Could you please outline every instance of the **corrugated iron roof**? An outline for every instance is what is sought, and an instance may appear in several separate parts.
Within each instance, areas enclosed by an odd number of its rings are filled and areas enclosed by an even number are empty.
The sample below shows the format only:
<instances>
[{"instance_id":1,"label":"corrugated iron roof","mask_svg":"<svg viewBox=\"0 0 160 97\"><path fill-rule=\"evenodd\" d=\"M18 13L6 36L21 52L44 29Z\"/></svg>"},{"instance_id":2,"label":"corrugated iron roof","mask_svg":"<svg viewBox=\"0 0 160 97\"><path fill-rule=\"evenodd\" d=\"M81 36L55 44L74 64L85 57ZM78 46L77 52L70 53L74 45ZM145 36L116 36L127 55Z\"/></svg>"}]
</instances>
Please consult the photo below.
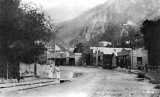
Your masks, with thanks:
<instances>
[{"instance_id":1,"label":"corrugated iron roof","mask_svg":"<svg viewBox=\"0 0 160 97\"><path fill-rule=\"evenodd\" d=\"M47 53L47 58L60 58L60 53L58 52L54 52L56 53Z\"/></svg>"}]
</instances>

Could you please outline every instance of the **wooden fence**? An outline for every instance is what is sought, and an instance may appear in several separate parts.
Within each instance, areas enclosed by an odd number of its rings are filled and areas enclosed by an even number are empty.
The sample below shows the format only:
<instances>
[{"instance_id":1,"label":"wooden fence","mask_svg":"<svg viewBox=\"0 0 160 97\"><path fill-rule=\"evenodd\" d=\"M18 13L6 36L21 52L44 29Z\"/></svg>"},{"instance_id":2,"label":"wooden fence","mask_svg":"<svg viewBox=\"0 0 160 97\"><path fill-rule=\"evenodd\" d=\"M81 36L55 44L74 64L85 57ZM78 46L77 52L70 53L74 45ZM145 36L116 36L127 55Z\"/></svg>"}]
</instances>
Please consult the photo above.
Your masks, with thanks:
<instances>
[{"instance_id":1,"label":"wooden fence","mask_svg":"<svg viewBox=\"0 0 160 97\"><path fill-rule=\"evenodd\" d=\"M139 70L144 70L146 72L153 72L160 73L160 66L137 66L141 69Z\"/></svg>"}]
</instances>

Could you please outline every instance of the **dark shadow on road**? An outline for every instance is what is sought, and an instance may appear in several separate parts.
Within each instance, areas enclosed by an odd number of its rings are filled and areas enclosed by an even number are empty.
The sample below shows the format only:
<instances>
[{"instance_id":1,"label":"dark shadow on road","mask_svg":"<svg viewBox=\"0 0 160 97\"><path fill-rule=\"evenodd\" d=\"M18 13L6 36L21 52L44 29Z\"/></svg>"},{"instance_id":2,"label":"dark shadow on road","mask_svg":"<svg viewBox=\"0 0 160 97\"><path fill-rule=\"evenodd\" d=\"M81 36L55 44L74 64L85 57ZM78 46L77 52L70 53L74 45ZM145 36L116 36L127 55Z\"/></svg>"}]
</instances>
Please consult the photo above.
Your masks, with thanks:
<instances>
[{"instance_id":1,"label":"dark shadow on road","mask_svg":"<svg viewBox=\"0 0 160 97\"><path fill-rule=\"evenodd\" d=\"M60 80L60 83L71 82L70 80Z\"/></svg>"},{"instance_id":2,"label":"dark shadow on road","mask_svg":"<svg viewBox=\"0 0 160 97\"><path fill-rule=\"evenodd\" d=\"M73 78L79 77L83 75L83 73L74 73Z\"/></svg>"},{"instance_id":3,"label":"dark shadow on road","mask_svg":"<svg viewBox=\"0 0 160 97\"><path fill-rule=\"evenodd\" d=\"M150 80L149 83L156 84L160 84L160 81L158 80Z\"/></svg>"},{"instance_id":4,"label":"dark shadow on road","mask_svg":"<svg viewBox=\"0 0 160 97\"><path fill-rule=\"evenodd\" d=\"M153 87L156 89L160 89L160 85L155 86L157 87Z\"/></svg>"}]
</instances>

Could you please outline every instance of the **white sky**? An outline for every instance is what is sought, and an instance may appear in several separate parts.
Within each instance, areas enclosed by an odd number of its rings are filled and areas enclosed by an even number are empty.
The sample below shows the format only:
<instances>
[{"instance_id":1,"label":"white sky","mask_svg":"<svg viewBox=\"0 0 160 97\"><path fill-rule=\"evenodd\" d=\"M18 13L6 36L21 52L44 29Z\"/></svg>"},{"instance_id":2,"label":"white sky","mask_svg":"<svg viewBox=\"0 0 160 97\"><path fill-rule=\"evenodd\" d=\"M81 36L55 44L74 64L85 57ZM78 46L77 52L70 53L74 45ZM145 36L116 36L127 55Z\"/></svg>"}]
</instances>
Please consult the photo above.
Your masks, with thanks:
<instances>
[{"instance_id":1,"label":"white sky","mask_svg":"<svg viewBox=\"0 0 160 97\"><path fill-rule=\"evenodd\" d=\"M81 14L83 12L90 9L91 8L95 7L95 6L103 3L109 0L22 0L22 2L33 2L33 3L42 5L43 7L49 14L52 18L53 19L57 21L57 22L61 22L73 19L74 18Z\"/></svg>"},{"instance_id":2,"label":"white sky","mask_svg":"<svg viewBox=\"0 0 160 97\"><path fill-rule=\"evenodd\" d=\"M33 2L37 4L41 4L44 8L48 8L58 6L68 5L69 6L78 6L76 5L80 6L93 7L96 5L106 2L108 0L21 0L24 2Z\"/></svg>"}]
</instances>

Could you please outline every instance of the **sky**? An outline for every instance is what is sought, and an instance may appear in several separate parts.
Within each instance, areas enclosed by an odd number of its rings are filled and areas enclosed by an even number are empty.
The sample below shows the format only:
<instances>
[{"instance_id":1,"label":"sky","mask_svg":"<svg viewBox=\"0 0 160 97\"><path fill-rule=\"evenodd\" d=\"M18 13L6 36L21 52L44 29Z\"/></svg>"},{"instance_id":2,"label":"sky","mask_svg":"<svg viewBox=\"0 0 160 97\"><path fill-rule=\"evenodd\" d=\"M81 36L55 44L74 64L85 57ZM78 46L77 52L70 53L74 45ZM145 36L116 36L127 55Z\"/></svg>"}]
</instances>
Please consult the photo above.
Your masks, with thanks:
<instances>
[{"instance_id":1,"label":"sky","mask_svg":"<svg viewBox=\"0 0 160 97\"><path fill-rule=\"evenodd\" d=\"M103 3L108 0L21 0L24 2L33 2L37 4L41 4L44 8L50 8L56 6L68 5L69 6L81 6L92 7L99 4Z\"/></svg>"},{"instance_id":2,"label":"sky","mask_svg":"<svg viewBox=\"0 0 160 97\"><path fill-rule=\"evenodd\" d=\"M48 12L50 16L58 22L62 22L65 21L70 20L81 14L83 12L90 9L91 8L95 7L95 6L103 3L107 1L108 0L22 0L22 2L31 2L42 5L44 9Z\"/></svg>"}]
</instances>

